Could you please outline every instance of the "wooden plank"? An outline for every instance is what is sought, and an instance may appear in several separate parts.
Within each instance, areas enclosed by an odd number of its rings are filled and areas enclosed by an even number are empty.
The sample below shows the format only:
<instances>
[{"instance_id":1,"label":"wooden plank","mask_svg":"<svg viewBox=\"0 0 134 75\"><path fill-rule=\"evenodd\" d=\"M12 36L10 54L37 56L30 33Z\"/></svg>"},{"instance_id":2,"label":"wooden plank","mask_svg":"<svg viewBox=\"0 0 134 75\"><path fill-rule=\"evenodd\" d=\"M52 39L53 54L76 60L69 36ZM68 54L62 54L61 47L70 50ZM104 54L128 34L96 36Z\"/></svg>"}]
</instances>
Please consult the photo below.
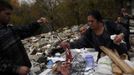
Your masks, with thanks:
<instances>
[{"instance_id":1,"label":"wooden plank","mask_svg":"<svg viewBox=\"0 0 134 75\"><path fill-rule=\"evenodd\" d=\"M134 74L134 68L131 67L122 60L110 49L103 46L100 46L100 48L105 54L106 52L106 56L107 54L115 64L126 74Z\"/></svg>"}]
</instances>

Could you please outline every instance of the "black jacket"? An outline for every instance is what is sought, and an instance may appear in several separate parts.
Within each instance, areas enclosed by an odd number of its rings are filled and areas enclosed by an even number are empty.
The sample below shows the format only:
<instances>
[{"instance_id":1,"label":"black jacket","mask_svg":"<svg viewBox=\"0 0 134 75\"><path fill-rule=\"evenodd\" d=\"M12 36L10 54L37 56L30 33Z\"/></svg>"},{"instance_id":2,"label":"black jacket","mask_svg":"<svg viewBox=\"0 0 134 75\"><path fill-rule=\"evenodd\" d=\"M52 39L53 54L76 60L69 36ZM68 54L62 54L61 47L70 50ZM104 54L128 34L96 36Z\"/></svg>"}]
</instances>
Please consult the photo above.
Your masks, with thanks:
<instances>
[{"instance_id":1,"label":"black jacket","mask_svg":"<svg viewBox=\"0 0 134 75\"><path fill-rule=\"evenodd\" d=\"M0 25L0 75L17 75L16 73L16 69L21 66L26 66L30 68L31 66L31 64L25 49L21 41L23 39L27 37L29 37L33 35L33 34L40 26L39 24L35 22L36 23L29 24L31 25L19 26L8 26Z\"/></svg>"},{"instance_id":2,"label":"black jacket","mask_svg":"<svg viewBox=\"0 0 134 75\"><path fill-rule=\"evenodd\" d=\"M105 46L109 48L114 49L112 48L118 49L119 54L121 54L125 52L127 51L125 51L121 52L123 51L117 48L119 48L118 45L114 44L112 40L110 39L110 35L118 34L123 33L126 35L127 35L127 32L125 28L120 25L120 27L117 26L117 24L111 21L106 21L105 23L104 21L104 25L105 31L104 30L103 35L97 36L95 34L92 30L92 29L89 28L86 32L86 34L78 40L74 42L70 43L71 48L83 48L83 47L87 48L92 47L96 49L97 51L101 51L100 50L99 46Z\"/></svg>"}]
</instances>

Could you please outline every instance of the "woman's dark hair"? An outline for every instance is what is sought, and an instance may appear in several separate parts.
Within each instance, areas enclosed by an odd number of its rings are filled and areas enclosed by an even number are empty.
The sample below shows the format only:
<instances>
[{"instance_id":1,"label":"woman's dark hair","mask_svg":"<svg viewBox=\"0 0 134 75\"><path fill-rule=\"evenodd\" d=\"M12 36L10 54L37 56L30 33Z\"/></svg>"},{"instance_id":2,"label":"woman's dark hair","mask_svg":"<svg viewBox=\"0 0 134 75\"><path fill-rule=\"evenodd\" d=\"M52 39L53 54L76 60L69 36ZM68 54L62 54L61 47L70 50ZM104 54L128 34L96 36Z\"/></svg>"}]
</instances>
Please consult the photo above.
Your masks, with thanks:
<instances>
[{"instance_id":1,"label":"woman's dark hair","mask_svg":"<svg viewBox=\"0 0 134 75\"><path fill-rule=\"evenodd\" d=\"M88 15L88 16L92 16L98 21L102 22L102 17L99 11L97 10L93 10L89 12Z\"/></svg>"},{"instance_id":2,"label":"woman's dark hair","mask_svg":"<svg viewBox=\"0 0 134 75\"><path fill-rule=\"evenodd\" d=\"M13 10L13 9L12 5L8 2L4 0L0 0L0 11L2 11L8 9Z\"/></svg>"}]
</instances>

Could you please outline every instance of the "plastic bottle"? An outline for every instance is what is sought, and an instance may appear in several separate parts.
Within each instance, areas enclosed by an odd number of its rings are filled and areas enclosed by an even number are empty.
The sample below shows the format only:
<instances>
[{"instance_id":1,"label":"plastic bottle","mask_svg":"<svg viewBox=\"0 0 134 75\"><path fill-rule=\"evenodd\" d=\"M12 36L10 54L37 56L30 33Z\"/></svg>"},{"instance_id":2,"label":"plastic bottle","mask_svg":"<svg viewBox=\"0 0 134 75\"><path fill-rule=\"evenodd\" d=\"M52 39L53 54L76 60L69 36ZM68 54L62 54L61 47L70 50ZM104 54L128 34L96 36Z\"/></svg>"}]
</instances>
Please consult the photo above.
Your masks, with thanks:
<instances>
[{"instance_id":1,"label":"plastic bottle","mask_svg":"<svg viewBox=\"0 0 134 75\"><path fill-rule=\"evenodd\" d=\"M47 64L47 68L50 69L52 68L53 62L52 60L49 60Z\"/></svg>"},{"instance_id":2,"label":"plastic bottle","mask_svg":"<svg viewBox=\"0 0 134 75\"><path fill-rule=\"evenodd\" d=\"M87 65L87 69L93 69L94 67L94 60L92 55L87 55L85 58Z\"/></svg>"}]
</instances>

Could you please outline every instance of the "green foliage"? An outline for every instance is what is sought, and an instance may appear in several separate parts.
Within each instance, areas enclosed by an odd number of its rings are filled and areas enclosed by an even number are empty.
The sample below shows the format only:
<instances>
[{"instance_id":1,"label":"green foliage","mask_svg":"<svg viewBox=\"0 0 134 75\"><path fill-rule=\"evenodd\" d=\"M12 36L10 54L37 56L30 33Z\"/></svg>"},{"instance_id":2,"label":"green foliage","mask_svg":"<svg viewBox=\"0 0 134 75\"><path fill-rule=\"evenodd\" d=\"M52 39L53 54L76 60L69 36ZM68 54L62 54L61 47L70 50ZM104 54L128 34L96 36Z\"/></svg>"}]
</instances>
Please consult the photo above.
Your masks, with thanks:
<instances>
[{"instance_id":1,"label":"green foliage","mask_svg":"<svg viewBox=\"0 0 134 75\"><path fill-rule=\"evenodd\" d=\"M88 12L92 10L93 9L98 9L100 11L104 18L106 18L115 19L118 14L120 6L121 6L120 1L114 0L56 0L52 2L51 1L53 0L37 0L35 4L30 5L24 4L20 6L22 7L17 8L17 7L15 8L14 13L12 17L12 23L19 24L26 24L32 22L32 21L37 19L42 16L44 16L48 18L52 25L56 28L67 26L77 25L86 23L87 21L87 16Z\"/></svg>"}]
</instances>

